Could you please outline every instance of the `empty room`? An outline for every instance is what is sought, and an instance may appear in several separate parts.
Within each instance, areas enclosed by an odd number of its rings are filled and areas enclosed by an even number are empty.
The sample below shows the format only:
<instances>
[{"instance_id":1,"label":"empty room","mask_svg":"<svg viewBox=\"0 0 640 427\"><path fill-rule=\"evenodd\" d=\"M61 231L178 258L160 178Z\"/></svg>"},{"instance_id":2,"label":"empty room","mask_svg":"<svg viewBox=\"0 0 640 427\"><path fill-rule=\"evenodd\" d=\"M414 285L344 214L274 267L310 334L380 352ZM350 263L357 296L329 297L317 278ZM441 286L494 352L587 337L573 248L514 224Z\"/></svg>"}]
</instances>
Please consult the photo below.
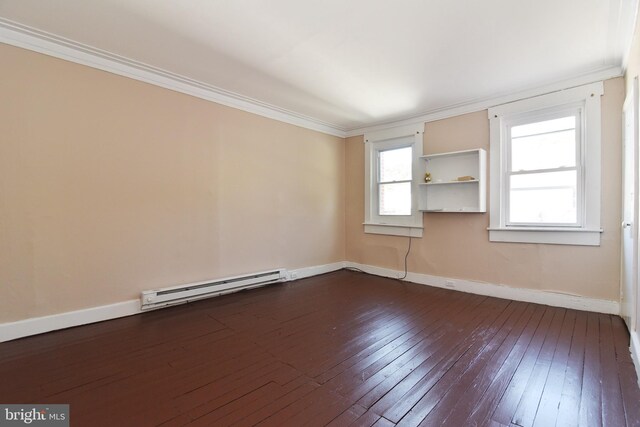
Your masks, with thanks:
<instances>
[{"instance_id":1,"label":"empty room","mask_svg":"<svg viewBox=\"0 0 640 427\"><path fill-rule=\"evenodd\" d=\"M637 0L426 1L0 0L0 426L485 426L489 427L640 426L639 121L640 26Z\"/></svg>"}]
</instances>

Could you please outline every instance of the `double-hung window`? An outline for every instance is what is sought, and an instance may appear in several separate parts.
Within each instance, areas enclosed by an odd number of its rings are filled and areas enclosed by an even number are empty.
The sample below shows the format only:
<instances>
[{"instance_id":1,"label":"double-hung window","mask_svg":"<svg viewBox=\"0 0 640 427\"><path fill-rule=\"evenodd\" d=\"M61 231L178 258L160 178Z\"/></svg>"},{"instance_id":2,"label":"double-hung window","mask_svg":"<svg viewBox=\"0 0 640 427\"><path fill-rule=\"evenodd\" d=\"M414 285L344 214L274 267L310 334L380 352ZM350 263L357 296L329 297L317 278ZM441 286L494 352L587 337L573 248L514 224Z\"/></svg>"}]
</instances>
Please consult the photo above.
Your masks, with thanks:
<instances>
[{"instance_id":1,"label":"double-hung window","mask_svg":"<svg viewBox=\"0 0 640 427\"><path fill-rule=\"evenodd\" d=\"M365 135L365 233L386 234L417 237L422 237L422 215L417 208L417 183L421 175L419 162L419 158L422 154L422 144L423 124L385 130Z\"/></svg>"},{"instance_id":2,"label":"double-hung window","mask_svg":"<svg viewBox=\"0 0 640 427\"><path fill-rule=\"evenodd\" d=\"M505 171L505 183L507 187L505 208L506 222L507 226L556 226L579 227L583 221L581 208L583 199L581 141L581 107L576 107L554 112L530 115L507 125L507 167Z\"/></svg>"},{"instance_id":3,"label":"double-hung window","mask_svg":"<svg viewBox=\"0 0 640 427\"><path fill-rule=\"evenodd\" d=\"M489 109L491 129L491 215L490 240L520 242L589 245L600 245L600 99L603 84L599 83L541 96Z\"/></svg>"},{"instance_id":4,"label":"double-hung window","mask_svg":"<svg viewBox=\"0 0 640 427\"><path fill-rule=\"evenodd\" d=\"M377 190L375 195L378 199L376 204L378 208L377 216L381 219L386 216L406 216L411 215L412 201L412 152L413 148L410 144L409 146L402 146L385 149L381 149L376 152L376 163L377 171L376 175L377 183Z\"/></svg>"}]
</instances>

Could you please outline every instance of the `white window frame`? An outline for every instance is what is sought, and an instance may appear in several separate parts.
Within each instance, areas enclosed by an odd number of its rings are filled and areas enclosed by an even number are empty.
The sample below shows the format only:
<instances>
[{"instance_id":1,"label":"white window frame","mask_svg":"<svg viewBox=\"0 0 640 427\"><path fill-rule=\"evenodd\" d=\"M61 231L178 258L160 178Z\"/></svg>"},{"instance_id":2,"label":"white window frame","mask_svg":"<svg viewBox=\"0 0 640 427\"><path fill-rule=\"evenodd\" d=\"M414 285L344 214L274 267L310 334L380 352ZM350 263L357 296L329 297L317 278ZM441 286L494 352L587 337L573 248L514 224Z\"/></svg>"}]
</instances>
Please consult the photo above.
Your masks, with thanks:
<instances>
[{"instance_id":1,"label":"white window frame","mask_svg":"<svg viewBox=\"0 0 640 427\"><path fill-rule=\"evenodd\" d=\"M420 167L420 158L423 152L423 142L424 124L421 123L368 133L364 135L365 149L365 216L364 229L365 233L418 237L423 237L423 215L418 209L418 183L422 174ZM412 196L411 215L379 215L378 196L379 152L404 147L412 147L412 177L411 192Z\"/></svg>"},{"instance_id":2,"label":"white window frame","mask_svg":"<svg viewBox=\"0 0 640 427\"><path fill-rule=\"evenodd\" d=\"M489 240L499 242L516 242L599 246L602 231L600 220L601 186L601 98L604 92L602 81L586 85L490 108L488 112L490 123L490 165L491 187ZM532 224L510 223L508 216L510 164L509 160L510 138L509 129L515 125L559 116L563 112L576 112L580 120L575 124L579 137L577 141L578 201L578 216L576 224Z\"/></svg>"},{"instance_id":3,"label":"white window frame","mask_svg":"<svg viewBox=\"0 0 640 427\"><path fill-rule=\"evenodd\" d=\"M583 172L584 168L583 161L583 121L584 113L582 103L564 105L558 108L545 109L541 112L525 113L504 120L505 132L506 136L504 145L506 162L505 169L503 173L505 202L502 206L506 227L581 227L584 222L584 191ZM510 193L508 184L511 177L524 174L559 172L568 170L577 170L577 219L575 223L571 224L548 223L544 224L536 223L522 223L512 222L509 215ZM542 170L512 171L511 162L512 139L510 133L511 128L522 125L560 118L570 116L576 116L576 152L575 167L553 168Z\"/></svg>"}]
</instances>

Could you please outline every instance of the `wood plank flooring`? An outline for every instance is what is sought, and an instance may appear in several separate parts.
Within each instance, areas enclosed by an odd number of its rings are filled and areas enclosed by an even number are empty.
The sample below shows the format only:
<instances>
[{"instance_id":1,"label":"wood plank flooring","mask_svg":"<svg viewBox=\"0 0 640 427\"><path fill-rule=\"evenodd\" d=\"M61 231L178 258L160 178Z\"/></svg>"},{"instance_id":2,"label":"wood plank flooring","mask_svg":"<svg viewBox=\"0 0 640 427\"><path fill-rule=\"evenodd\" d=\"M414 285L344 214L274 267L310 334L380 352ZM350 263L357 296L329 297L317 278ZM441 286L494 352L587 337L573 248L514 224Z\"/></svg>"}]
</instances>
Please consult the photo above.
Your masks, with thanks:
<instances>
[{"instance_id":1,"label":"wood plank flooring","mask_svg":"<svg viewBox=\"0 0 640 427\"><path fill-rule=\"evenodd\" d=\"M640 392L629 352L629 335L620 317L498 299L415 285L346 270L302 280L233 294L181 306L0 344L0 403L70 403L72 426L255 426L546 426L640 426Z\"/></svg>"}]
</instances>

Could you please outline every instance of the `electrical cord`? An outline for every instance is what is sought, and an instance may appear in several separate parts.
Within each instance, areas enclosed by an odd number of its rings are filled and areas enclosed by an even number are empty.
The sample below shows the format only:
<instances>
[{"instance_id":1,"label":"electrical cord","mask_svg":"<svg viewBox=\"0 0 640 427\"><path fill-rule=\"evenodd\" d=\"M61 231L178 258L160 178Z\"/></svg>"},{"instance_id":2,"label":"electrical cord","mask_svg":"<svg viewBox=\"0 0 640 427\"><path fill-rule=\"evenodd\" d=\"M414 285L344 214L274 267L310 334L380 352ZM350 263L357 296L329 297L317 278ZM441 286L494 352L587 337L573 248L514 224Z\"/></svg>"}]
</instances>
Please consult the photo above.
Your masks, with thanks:
<instances>
[{"instance_id":1,"label":"electrical cord","mask_svg":"<svg viewBox=\"0 0 640 427\"><path fill-rule=\"evenodd\" d=\"M404 258L404 274L402 277L398 277L397 280L402 280L406 278L408 273L408 268L407 264L408 256L409 256L412 245L412 238L413 237L409 236L409 242L407 251ZM345 267L344 270L357 272L366 274L367 272L355 267Z\"/></svg>"},{"instance_id":2,"label":"electrical cord","mask_svg":"<svg viewBox=\"0 0 640 427\"><path fill-rule=\"evenodd\" d=\"M411 249L412 242L412 238L413 237L409 236L409 242L407 251L404 258L404 274L402 277L398 277L398 280L402 280L406 278L408 273L407 262L408 257Z\"/></svg>"}]
</instances>

